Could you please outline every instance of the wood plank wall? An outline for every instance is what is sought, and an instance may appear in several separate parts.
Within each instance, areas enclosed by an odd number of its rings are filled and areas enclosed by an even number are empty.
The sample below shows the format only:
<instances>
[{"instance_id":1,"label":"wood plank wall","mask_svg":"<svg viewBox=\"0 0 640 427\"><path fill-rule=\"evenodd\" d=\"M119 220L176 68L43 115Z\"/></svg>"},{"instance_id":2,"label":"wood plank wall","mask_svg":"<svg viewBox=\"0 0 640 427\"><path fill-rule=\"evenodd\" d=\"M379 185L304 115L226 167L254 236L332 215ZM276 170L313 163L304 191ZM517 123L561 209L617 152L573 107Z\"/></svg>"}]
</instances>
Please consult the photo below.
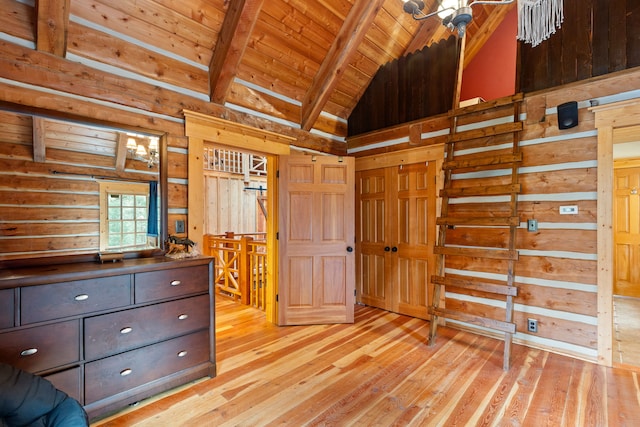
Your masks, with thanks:
<instances>
[{"instance_id":1,"label":"wood plank wall","mask_svg":"<svg viewBox=\"0 0 640 427\"><path fill-rule=\"evenodd\" d=\"M637 35L640 31L640 5L636 2L624 0L582 0L580 1L564 1L564 21L560 29L546 41L535 47L520 42L517 91L526 93L558 86L634 67L640 66L640 39Z\"/></svg>"},{"instance_id":2,"label":"wood plank wall","mask_svg":"<svg viewBox=\"0 0 640 427\"><path fill-rule=\"evenodd\" d=\"M516 278L519 294L515 301L515 320L518 326L515 338L517 342L595 361L597 354L597 221L596 214L597 138L593 114L588 109L592 101L603 104L640 97L640 70L635 69L526 96L522 113L525 123L521 138L523 162L518 174L523 190L519 196L518 207L520 219L517 241L520 258L515 267ZM414 147L441 144L448 133L448 118L441 116L349 139L349 154L360 157ZM455 290L446 294L446 306L476 314L500 313L504 306L484 295ZM475 259L447 257L446 268L455 274L476 274L497 279L506 271L500 260L489 263ZM558 130L556 106L567 101L579 101L579 126L566 130ZM462 243L483 238L472 229L453 230ZM499 214L504 207L500 200L487 199L482 208L491 214ZM487 116L477 118L467 126L487 126L500 118ZM528 317L538 319L539 333L527 333L524 326ZM578 215L560 215L559 206L578 206ZM478 215L478 205L462 204L454 208ZM527 232L526 219L537 219L539 228L538 232ZM473 325L458 323L460 327L474 329ZM420 137L417 144L414 136L418 128ZM496 247L505 242L495 241Z\"/></svg>"},{"instance_id":3,"label":"wood plank wall","mask_svg":"<svg viewBox=\"0 0 640 427\"><path fill-rule=\"evenodd\" d=\"M145 162L127 159L124 171L116 172L115 153L119 130L83 125L66 121L51 120L12 112L0 111L0 261L19 258L37 258L98 252L100 231L99 210L99 186L97 177L140 182L159 181L158 165L150 169ZM39 139L43 147L43 161L36 161L34 139Z\"/></svg>"},{"instance_id":4,"label":"wood plank wall","mask_svg":"<svg viewBox=\"0 0 640 427\"><path fill-rule=\"evenodd\" d=\"M203 21L194 28L194 22L177 14L166 15L167 9L157 11L150 17L132 2L71 2L66 57L58 57L35 50L35 11L33 6L17 0L0 0L0 7L8 13L0 14L0 24L4 36L0 38L0 90L11 81L28 90L32 86L47 90L46 95L36 90L39 99L35 99L28 93L24 98L10 92L0 96L0 101L18 104L22 110L36 105L63 113L127 124L133 120L121 117L124 110L137 117L135 121L142 129L169 130L176 125L183 126L183 113L185 109L234 121L296 138L296 146L339 155L345 154L343 139L347 132L345 120L322 115L317 124L317 130L327 133L328 137L307 132L289 124L299 121L300 107L289 101L278 100L273 96L258 94L250 87L234 82L227 102L240 108L229 108L208 101L208 67L214 47L202 44L201 33L214 25L211 21L222 20L224 12L209 4L198 5ZM127 42L128 38L135 40L153 39L162 50L150 50L141 43ZM78 96L80 103L68 102L46 104L62 94L69 97ZM81 107L88 98L94 100L94 108L87 112ZM169 21L176 33L168 38L164 29ZM90 19L105 20L105 26L89 26ZM191 13L189 4L172 5L183 7L186 15ZM105 113L115 106L120 114ZM159 25L147 25L145 19L151 19ZM183 136L183 131L169 134ZM114 64L107 68L103 63Z\"/></svg>"},{"instance_id":5,"label":"wood plank wall","mask_svg":"<svg viewBox=\"0 0 640 427\"><path fill-rule=\"evenodd\" d=\"M266 196L266 178L252 177L250 182L245 183L243 179L230 174L210 172L205 172L205 215L204 234L219 235L230 231L236 234L256 233L265 231L264 224L258 220L263 218L258 202L258 196ZM265 191L254 190L263 187Z\"/></svg>"},{"instance_id":6,"label":"wood plank wall","mask_svg":"<svg viewBox=\"0 0 640 427\"><path fill-rule=\"evenodd\" d=\"M453 35L447 39L385 64L378 71L349 117L348 126L348 135L352 136L447 112L452 106L459 46L457 37Z\"/></svg>"}]
</instances>

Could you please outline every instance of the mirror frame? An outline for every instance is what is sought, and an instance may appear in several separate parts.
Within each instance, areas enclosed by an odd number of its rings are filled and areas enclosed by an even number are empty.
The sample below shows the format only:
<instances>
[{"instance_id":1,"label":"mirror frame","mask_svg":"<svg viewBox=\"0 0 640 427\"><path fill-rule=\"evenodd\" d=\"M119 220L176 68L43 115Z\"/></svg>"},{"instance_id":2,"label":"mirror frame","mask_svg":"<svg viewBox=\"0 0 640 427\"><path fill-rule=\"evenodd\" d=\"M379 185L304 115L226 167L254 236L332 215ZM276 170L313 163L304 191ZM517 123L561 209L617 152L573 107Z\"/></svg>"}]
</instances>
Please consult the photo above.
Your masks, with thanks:
<instances>
[{"instance_id":1,"label":"mirror frame","mask_svg":"<svg viewBox=\"0 0 640 427\"><path fill-rule=\"evenodd\" d=\"M124 251L124 259L141 258L148 258L158 256L163 256L166 252L166 242L168 238L168 151L167 132L138 127L110 121L95 119L88 117L21 105L0 101L0 111L33 117L37 117L86 126L108 129L116 131L132 132L159 137L159 154L158 177L160 202L158 247L153 249ZM100 252L98 247L95 252L75 254L71 253L59 256L40 258L19 258L0 261L0 268L9 268L27 265L64 264L68 263L96 261ZM93 176L91 172L87 172L86 176ZM130 182L125 179L121 179L122 182ZM109 179L121 180L115 177Z\"/></svg>"}]
</instances>

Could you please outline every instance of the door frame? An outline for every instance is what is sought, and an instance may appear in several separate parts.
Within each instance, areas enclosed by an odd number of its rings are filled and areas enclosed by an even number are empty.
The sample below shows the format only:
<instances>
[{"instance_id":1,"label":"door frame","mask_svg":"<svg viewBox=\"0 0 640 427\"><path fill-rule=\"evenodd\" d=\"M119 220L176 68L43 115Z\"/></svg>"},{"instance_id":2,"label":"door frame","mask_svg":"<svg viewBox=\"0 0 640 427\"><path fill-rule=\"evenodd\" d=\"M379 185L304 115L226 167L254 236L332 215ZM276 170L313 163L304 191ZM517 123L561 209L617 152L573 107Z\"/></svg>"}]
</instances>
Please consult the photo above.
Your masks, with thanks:
<instances>
[{"instance_id":1,"label":"door frame","mask_svg":"<svg viewBox=\"0 0 640 427\"><path fill-rule=\"evenodd\" d=\"M633 99L589 108L595 115L595 124L598 142L597 155L598 159L597 184L597 284L598 288L597 301L598 363L607 366L613 366L613 286L614 252L613 215L613 185L614 181L613 162L613 144L634 139L640 124L640 99Z\"/></svg>"},{"instance_id":2,"label":"door frame","mask_svg":"<svg viewBox=\"0 0 640 427\"><path fill-rule=\"evenodd\" d=\"M355 158L355 171L356 175L360 172L377 169L384 169L392 167L401 167L419 163L434 163L436 171L435 176L435 218L439 217L441 211L442 199L439 194L444 185L444 174L442 167L444 160L444 142L431 145L359 157ZM356 284L361 284L360 271L359 267L361 252L361 245L359 240L360 234L356 228ZM359 291L355 302L361 303L361 295ZM437 241L438 227L436 224L434 230ZM431 286L430 278L427 278L427 286ZM357 204L359 200L359 194L355 194ZM444 293L441 298L444 303ZM360 209L356 207L356 213ZM429 294L433 294L432 289ZM434 265L437 267L437 261ZM427 303L431 304L432 300Z\"/></svg>"},{"instance_id":3,"label":"door frame","mask_svg":"<svg viewBox=\"0 0 640 427\"><path fill-rule=\"evenodd\" d=\"M204 237L204 213L205 209L204 190L204 141L258 153L267 157L267 265L278 266L278 243L277 239L278 213L277 173L279 155L290 155L290 145L296 139L287 136L191 111L184 110L185 120L185 133L188 138L188 238L202 248ZM276 299L278 278L277 277L278 268L268 268L267 275L266 320L276 324L278 317Z\"/></svg>"}]
</instances>

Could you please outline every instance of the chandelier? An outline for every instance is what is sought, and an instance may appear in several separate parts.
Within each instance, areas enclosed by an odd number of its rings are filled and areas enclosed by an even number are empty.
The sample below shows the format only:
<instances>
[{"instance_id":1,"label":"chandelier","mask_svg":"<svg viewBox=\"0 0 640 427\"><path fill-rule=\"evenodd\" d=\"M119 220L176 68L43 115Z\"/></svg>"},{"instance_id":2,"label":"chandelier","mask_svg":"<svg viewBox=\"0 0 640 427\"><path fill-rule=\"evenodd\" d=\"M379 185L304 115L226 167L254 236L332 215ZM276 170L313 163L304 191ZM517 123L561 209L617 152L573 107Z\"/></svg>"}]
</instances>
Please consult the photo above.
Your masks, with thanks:
<instances>
[{"instance_id":1,"label":"chandelier","mask_svg":"<svg viewBox=\"0 0 640 427\"><path fill-rule=\"evenodd\" d=\"M563 0L518 0L518 30L517 39L529 43L534 47L551 36L561 25L563 21ZM440 0L437 8L434 12L428 13L422 12L426 4L421 0L401 0L404 2L403 9L406 13L411 14L415 20L423 20L438 15L444 25L452 31L457 30L460 37L464 36L467 26L473 20L472 6L481 4L492 5L503 5L512 3L517 0Z\"/></svg>"},{"instance_id":2,"label":"chandelier","mask_svg":"<svg viewBox=\"0 0 640 427\"><path fill-rule=\"evenodd\" d=\"M460 37L464 36L467 25L473 20L473 15L471 6L478 4L507 4L512 3L516 0L480 0L472 1L468 4L467 0L441 0L436 11L429 13L422 12L426 4L421 0L403 0L404 4L403 9L406 13L410 13L415 20L424 20L436 15L441 19L443 24L452 31L457 30Z\"/></svg>"},{"instance_id":3,"label":"chandelier","mask_svg":"<svg viewBox=\"0 0 640 427\"><path fill-rule=\"evenodd\" d=\"M140 135L139 134L127 133L127 157L134 160L145 162L149 168L151 168L159 164L159 138L154 136Z\"/></svg>"}]
</instances>

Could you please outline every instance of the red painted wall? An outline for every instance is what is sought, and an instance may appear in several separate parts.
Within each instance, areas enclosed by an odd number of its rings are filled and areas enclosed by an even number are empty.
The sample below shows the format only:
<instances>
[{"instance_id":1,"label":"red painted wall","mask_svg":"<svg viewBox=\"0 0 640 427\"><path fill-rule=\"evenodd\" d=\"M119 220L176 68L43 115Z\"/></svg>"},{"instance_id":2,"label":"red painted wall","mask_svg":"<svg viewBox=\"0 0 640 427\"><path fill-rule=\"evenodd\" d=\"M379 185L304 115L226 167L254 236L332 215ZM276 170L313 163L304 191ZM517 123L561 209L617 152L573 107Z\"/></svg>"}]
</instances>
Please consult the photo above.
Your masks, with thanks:
<instances>
[{"instance_id":1,"label":"red painted wall","mask_svg":"<svg viewBox=\"0 0 640 427\"><path fill-rule=\"evenodd\" d=\"M517 46L517 7L514 7L507 15L501 24L473 59L463 71L461 94L461 100L479 97L489 100L511 95L515 93L516 62Z\"/></svg>"}]
</instances>

